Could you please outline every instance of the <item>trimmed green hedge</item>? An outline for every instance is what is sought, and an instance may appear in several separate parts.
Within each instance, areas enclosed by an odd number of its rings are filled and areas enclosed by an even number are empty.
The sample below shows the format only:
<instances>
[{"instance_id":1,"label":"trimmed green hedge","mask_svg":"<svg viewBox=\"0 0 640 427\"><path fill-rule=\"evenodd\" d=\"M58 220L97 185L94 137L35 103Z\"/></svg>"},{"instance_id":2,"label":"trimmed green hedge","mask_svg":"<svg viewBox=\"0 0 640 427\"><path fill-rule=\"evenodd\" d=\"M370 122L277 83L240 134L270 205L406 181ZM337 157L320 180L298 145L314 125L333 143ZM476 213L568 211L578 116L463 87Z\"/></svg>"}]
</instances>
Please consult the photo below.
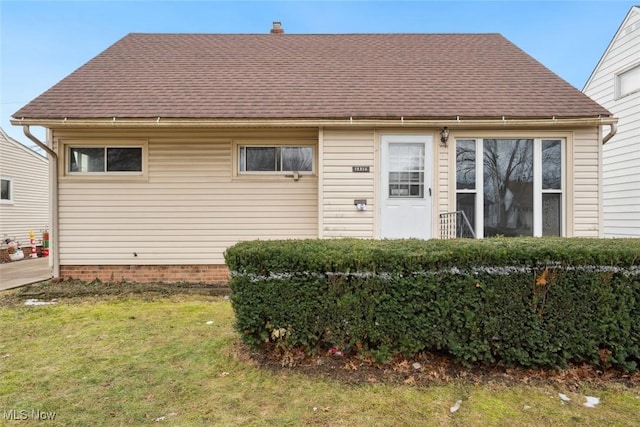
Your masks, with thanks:
<instances>
[{"instance_id":1,"label":"trimmed green hedge","mask_svg":"<svg viewBox=\"0 0 640 427\"><path fill-rule=\"evenodd\" d=\"M480 240L298 240L242 242L228 249L224 256L231 273L232 304L236 315L236 326L248 344L259 347L271 342L281 348L301 348L310 354L333 346L347 352L365 352L384 360L396 354L413 355L422 351L444 351L466 364L479 363L561 368L572 362L585 362L637 371L640 360L640 239L493 238Z\"/></svg>"}]
</instances>

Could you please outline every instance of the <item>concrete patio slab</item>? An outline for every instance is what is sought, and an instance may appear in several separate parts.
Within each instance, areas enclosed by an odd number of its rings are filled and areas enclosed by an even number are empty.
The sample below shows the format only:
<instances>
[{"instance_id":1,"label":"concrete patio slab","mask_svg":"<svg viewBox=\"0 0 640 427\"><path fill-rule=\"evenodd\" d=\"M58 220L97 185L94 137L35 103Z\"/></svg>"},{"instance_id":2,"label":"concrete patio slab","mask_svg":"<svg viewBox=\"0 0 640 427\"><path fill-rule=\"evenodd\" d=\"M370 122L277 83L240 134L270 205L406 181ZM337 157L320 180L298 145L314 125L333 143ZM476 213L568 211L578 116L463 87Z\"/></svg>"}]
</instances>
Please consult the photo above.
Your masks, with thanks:
<instances>
[{"instance_id":1,"label":"concrete patio slab","mask_svg":"<svg viewBox=\"0 0 640 427\"><path fill-rule=\"evenodd\" d=\"M50 279L52 276L52 266L49 265L50 257L29 259L28 258L18 261L6 263L0 263L0 290L4 290L22 286L33 283Z\"/></svg>"}]
</instances>

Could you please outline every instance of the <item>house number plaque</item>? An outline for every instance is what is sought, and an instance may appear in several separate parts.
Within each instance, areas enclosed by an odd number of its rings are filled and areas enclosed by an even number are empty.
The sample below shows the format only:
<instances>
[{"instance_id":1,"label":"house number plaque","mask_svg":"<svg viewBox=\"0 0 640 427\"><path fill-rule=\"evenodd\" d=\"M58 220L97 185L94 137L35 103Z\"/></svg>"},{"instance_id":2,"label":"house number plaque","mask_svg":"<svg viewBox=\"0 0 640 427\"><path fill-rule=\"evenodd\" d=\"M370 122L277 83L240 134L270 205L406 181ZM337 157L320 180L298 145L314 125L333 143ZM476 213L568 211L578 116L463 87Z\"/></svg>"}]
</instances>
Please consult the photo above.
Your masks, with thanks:
<instances>
[{"instance_id":1,"label":"house number plaque","mask_svg":"<svg viewBox=\"0 0 640 427\"><path fill-rule=\"evenodd\" d=\"M366 173L370 172L370 166L352 166L352 172L357 173Z\"/></svg>"}]
</instances>

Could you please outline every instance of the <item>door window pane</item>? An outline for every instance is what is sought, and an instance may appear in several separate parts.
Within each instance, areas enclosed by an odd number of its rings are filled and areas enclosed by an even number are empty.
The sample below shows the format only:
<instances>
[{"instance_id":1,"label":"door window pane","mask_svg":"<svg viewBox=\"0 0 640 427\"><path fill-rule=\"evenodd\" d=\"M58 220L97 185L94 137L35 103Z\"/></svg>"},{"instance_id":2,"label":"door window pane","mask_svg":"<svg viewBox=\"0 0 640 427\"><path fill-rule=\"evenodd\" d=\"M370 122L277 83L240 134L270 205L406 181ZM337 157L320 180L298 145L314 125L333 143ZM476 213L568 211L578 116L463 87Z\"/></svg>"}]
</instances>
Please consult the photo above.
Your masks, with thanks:
<instances>
[{"instance_id":1,"label":"door window pane","mask_svg":"<svg viewBox=\"0 0 640 427\"><path fill-rule=\"evenodd\" d=\"M408 143L389 143L389 173L388 171L389 183L388 194L390 198L424 198L424 144Z\"/></svg>"},{"instance_id":2,"label":"door window pane","mask_svg":"<svg viewBox=\"0 0 640 427\"><path fill-rule=\"evenodd\" d=\"M483 181L484 187L484 233L485 237L500 235L508 236L533 235L533 139L486 139L484 143Z\"/></svg>"}]
</instances>

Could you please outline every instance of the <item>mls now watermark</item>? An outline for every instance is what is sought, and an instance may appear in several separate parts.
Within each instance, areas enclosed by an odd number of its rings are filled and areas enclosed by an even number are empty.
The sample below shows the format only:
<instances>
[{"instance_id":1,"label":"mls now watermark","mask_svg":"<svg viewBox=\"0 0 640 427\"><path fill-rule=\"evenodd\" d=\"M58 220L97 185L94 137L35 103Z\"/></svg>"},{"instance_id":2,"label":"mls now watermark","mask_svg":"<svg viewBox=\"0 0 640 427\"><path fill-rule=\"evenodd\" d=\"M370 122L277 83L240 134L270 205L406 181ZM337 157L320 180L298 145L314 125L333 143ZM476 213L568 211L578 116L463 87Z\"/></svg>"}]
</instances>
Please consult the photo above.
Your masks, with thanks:
<instances>
[{"instance_id":1,"label":"mls now watermark","mask_svg":"<svg viewBox=\"0 0 640 427\"><path fill-rule=\"evenodd\" d=\"M23 421L30 420L47 421L51 421L55 420L56 416L56 412L48 411L42 411L38 409L33 409L29 410L23 409L12 409L8 410L3 410L3 416L5 420L12 421Z\"/></svg>"}]
</instances>

